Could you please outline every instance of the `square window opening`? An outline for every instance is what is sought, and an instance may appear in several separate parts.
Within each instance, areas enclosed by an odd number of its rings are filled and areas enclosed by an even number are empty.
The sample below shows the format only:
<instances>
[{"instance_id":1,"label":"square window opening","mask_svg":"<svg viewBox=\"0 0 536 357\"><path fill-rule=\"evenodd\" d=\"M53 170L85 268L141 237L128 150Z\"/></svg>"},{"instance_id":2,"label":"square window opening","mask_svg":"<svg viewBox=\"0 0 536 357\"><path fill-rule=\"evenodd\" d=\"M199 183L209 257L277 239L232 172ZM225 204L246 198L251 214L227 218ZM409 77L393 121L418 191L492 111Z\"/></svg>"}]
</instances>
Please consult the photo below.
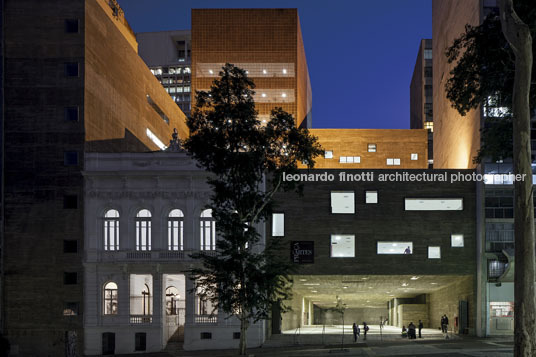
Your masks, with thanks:
<instances>
[{"instance_id":1,"label":"square window opening","mask_svg":"<svg viewBox=\"0 0 536 357\"><path fill-rule=\"evenodd\" d=\"M78 77L79 75L79 63L77 62L67 62L65 63L64 64L64 70L65 76L70 77Z\"/></svg>"},{"instance_id":2,"label":"square window opening","mask_svg":"<svg viewBox=\"0 0 536 357\"><path fill-rule=\"evenodd\" d=\"M77 253L78 251L78 242L75 240L64 240L63 243L63 252L66 253Z\"/></svg>"},{"instance_id":3,"label":"square window opening","mask_svg":"<svg viewBox=\"0 0 536 357\"><path fill-rule=\"evenodd\" d=\"M325 159L333 159L333 151L329 150L328 150L326 151L325 152L325 156L324 154Z\"/></svg>"},{"instance_id":4,"label":"square window opening","mask_svg":"<svg viewBox=\"0 0 536 357\"><path fill-rule=\"evenodd\" d=\"M429 246L428 249L428 259L440 259L441 257L441 248L438 246Z\"/></svg>"},{"instance_id":5,"label":"square window opening","mask_svg":"<svg viewBox=\"0 0 536 357\"><path fill-rule=\"evenodd\" d=\"M65 107L64 112L64 118L66 121L73 122L78 122L79 120L79 108L76 106L72 106L74 107Z\"/></svg>"},{"instance_id":6,"label":"square window opening","mask_svg":"<svg viewBox=\"0 0 536 357\"><path fill-rule=\"evenodd\" d=\"M331 235L331 258L338 258L355 257L355 235Z\"/></svg>"},{"instance_id":7,"label":"square window opening","mask_svg":"<svg viewBox=\"0 0 536 357\"><path fill-rule=\"evenodd\" d=\"M65 19L65 33L79 33L79 19Z\"/></svg>"},{"instance_id":8,"label":"square window opening","mask_svg":"<svg viewBox=\"0 0 536 357\"><path fill-rule=\"evenodd\" d=\"M366 191L365 194L365 202L368 203L373 204L378 203L378 191Z\"/></svg>"},{"instance_id":9,"label":"square window opening","mask_svg":"<svg viewBox=\"0 0 536 357\"><path fill-rule=\"evenodd\" d=\"M462 234L451 234L451 246L454 247L464 247L464 235Z\"/></svg>"},{"instance_id":10,"label":"square window opening","mask_svg":"<svg viewBox=\"0 0 536 357\"><path fill-rule=\"evenodd\" d=\"M331 210L333 214L355 214L355 195L353 191L331 191Z\"/></svg>"}]
</instances>

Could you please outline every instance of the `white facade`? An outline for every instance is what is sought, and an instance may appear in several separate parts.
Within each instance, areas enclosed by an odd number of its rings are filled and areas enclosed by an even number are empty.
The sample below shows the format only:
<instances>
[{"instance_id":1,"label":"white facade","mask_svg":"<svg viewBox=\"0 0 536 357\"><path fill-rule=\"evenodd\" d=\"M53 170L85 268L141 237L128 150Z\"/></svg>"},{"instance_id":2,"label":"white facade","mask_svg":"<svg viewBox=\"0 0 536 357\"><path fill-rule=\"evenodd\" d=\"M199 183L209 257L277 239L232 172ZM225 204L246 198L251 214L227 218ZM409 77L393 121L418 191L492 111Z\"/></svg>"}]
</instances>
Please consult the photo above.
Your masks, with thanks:
<instances>
[{"instance_id":1,"label":"white facade","mask_svg":"<svg viewBox=\"0 0 536 357\"><path fill-rule=\"evenodd\" d=\"M205 210L211 191L206 182L207 173L201 169L184 153L170 152L150 153L88 153L85 157L85 184L84 309L85 355L103 354L103 345L116 343L112 352L119 354L124 353L161 351L171 341L182 343L185 350L227 348L238 348L239 320L220 315L210 316L206 304L192 293L193 282L189 279L187 271L200 263L189 257L190 252L198 251L212 230L201 213ZM265 323L257 323L248 328L248 346L255 347L265 342ZM261 226L260 234L265 237L264 230Z\"/></svg>"}]
</instances>

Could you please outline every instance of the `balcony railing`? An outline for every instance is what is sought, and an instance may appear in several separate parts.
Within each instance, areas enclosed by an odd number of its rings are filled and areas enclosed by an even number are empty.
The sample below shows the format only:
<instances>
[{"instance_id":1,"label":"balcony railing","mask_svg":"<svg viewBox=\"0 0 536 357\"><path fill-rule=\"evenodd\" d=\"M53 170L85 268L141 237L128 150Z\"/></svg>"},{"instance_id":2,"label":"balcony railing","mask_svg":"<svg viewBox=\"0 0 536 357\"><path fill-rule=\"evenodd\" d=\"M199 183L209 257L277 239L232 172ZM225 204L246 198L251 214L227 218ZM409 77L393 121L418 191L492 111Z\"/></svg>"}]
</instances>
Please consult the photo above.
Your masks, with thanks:
<instances>
[{"instance_id":1,"label":"balcony railing","mask_svg":"<svg viewBox=\"0 0 536 357\"><path fill-rule=\"evenodd\" d=\"M192 261L190 254L201 251L196 250L185 250L179 251L163 250L141 251L94 251L96 250L86 252L86 257L87 261L111 262L126 261L158 261L162 262L185 261ZM204 253L210 255L215 255L216 251L202 251Z\"/></svg>"},{"instance_id":2,"label":"balcony railing","mask_svg":"<svg viewBox=\"0 0 536 357\"><path fill-rule=\"evenodd\" d=\"M217 315L200 315L196 314L195 316L194 314L194 323L199 324L216 324L217 322Z\"/></svg>"},{"instance_id":3,"label":"balcony railing","mask_svg":"<svg viewBox=\"0 0 536 357\"><path fill-rule=\"evenodd\" d=\"M152 322L152 316L150 315L130 315L130 323L133 324L151 324Z\"/></svg>"}]
</instances>

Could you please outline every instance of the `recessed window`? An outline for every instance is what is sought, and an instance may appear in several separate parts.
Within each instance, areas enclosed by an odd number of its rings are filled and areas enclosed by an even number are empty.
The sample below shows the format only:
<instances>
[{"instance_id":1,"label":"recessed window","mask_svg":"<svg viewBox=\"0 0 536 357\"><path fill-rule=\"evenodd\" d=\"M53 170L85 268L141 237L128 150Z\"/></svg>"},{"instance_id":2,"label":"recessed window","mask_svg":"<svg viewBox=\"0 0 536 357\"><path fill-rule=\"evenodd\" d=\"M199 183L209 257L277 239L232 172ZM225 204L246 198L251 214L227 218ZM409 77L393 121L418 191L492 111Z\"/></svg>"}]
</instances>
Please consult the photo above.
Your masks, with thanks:
<instances>
[{"instance_id":1,"label":"recessed window","mask_svg":"<svg viewBox=\"0 0 536 357\"><path fill-rule=\"evenodd\" d=\"M138 332L136 333L135 334L135 351L145 351L146 349L146 333L144 332Z\"/></svg>"},{"instance_id":2,"label":"recessed window","mask_svg":"<svg viewBox=\"0 0 536 357\"><path fill-rule=\"evenodd\" d=\"M240 339L240 332L233 332L233 339Z\"/></svg>"},{"instance_id":3,"label":"recessed window","mask_svg":"<svg viewBox=\"0 0 536 357\"><path fill-rule=\"evenodd\" d=\"M454 247L464 247L464 235L462 234L451 234L451 246Z\"/></svg>"},{"instance_id":4,"label":"recessed window","mask_svg":"<svg viewBox=\"0 0 536 357\"><path fill-rule=\"evenodd\" d=\"M79 31L79 19L65 19L65 33L78 33Z\"/></svg>"},{"instance_id":5,"label":"recessed window","mask_svg":"<svg viewBox=\"0 0 536 357\"><path fill-rule=\"evenodd\" d=\"M64 240L63 243L63 252L66 253L77 253L78 249L78 245L76 240Z\"/></svg>"},{"instance_id":6,"label":"recessed window","mask_svg":"<svg viewBox=\"0 0 536 357\"><path fill-rule=\"evenodd\" d=\"M333 157L333 151L329 150L330 151L325 151L325 159L332 159Z\"/></svg>"},{"instance_id":7,"label":"recessed window","mask_svg":"<svg viewBox=\"0 0 536 357\"><path fill-rule=\"evenodd\" d=\"M387 158L386 161L386 165L391 166L397 166L401 164L400 158Z\"/></svg>"},{"instance_id":8,"label":"recessed window","mask_svg":"<svg viewBox=\"0 0 536 357\"><path fill-rule=\"evenodd\" d=\"M418 160L418 154L416 153L411 153L411 160L416 161L414 160Z\"/></svg>"},{"instance_id":9,"label":"recessed window","mask_svg":"<svg viewBox=\"0 0 536 357\"><path fill-rule=\"evenodd\" d=\"M65 151L64 154L64 165L67 166L74 166L78 165L78 151Z\"/></svg>"},{"instance_id":10,"label":"recessed window","mask_svg":"<svg viewBox=\"0 0 536 357\"><path fill-rule=\"evenodd\" d=\"M377 254L413 254L413 242L400 242L394 241L392 242L377 242Z\"/></svg>"},{"instance_id":11,"label":"recessed window","mask_svg":"<svg viewBox=\"0 0 536 357\"><path fill-rule=\"evenodd\" d=\"M355 196L353 191L331 191L331 212L335 214L355 214Z\"/></svg>"},{"instance_id":12,"label":"recessed window","mask_svg":"<svg viewBox=\"0 0 536 357\"><path fill-rule=\"evenodd\" d=\"M210 332L201 332L200 334L200 338L203 339L212 339L212 333Z\"/></svg>"},{"instance_id":13,"label":"recessed window","mask_svg":"<svg viewBox=\"0 0 536 357\"><path fill-rule=\"evenodd\" d=\"M393 161L393 165L397 166L400 165L401 161L400 162L400 158L394 158Z\"/></svg>"},{"instance_id":14,"label":"recessed window","mask_svg":"<svg viewBox=\"0 0 536 357\"><path fill-rule=\"evenodd\" d=\"M272 236L284 236L284 213L273 213L272 218Z\"/></svg>"},{"instance_id":15,"label":"recessed window","mask_svg":"<svg viewBox=\"0 0 536 357\"><path fill-rule=\"evenodd\" d=\"M64 195L63 204L63 208L66 209L77 209L78 205L78 196L76 195Z\"/></svg>"},{"instance_id":16,"label":"recessed window","mask_svg":"<svg viewBox=\"0 0 536 357\"><path fill-rule=\"evenodd\" d=\"M214 218L212 216L212 209L206 209L201 212L200 219L200 250L216 250L216 227Z\"/></svg>"},{"instance_id":17,"label":"recessed window","mask_svg":"<svg viewBox=\"0 0 536 357\"><path fill-rule=\"evenodd\" d=\"M368 152L376 152L377 150L376 144L368 144Z\"/></svg>"},{"instance_id":18,"label":"recessed window","mask_svg":"<svg viewBox=\"0 0 536 357\"><path fill-rule=\"evenodd\" d=\"M394 159L390 158L387 158L386 161L386 165L390 165L389 166L393 165Z\"/></svg>"},{"instance_id":19,"label":"recessed window","mask_svg":"<svg viewBox=\"0 0 536 357\"><path fill-rule=\"evenodd\" d=\"M341 156L339 160L340 163L347 163L347 157L343 156Z\"/></svg>"},{"instance_id":20,"label":"recessed window","mask_svg":"<svg viewBox=\"0 0 536 357\"><path fill-rule=\"evenodd\" d=\"M64 302L63 315L66 316L75 316L79 314L79 304L76 302L66 302L65 304Z\"/></svg>"},{"instance_id":21,"label":"recessed window","mask_svg":"<svg viewBox=\"0 0 536 357\"><path fill-rule=\"evenodd\" d=\"M103 290L103 304L104 302L103 311L104 315L116 315L118 312L118 285L114 282L109 282L104 285Z\"/></svg>"},{"instance_id":22,"label":"recessed window","mask_svg":"<svg viewBox=\"0 0 536 357\"><path fill-rule=\"evenodd\" d=\"M428 259L440 259L441 257L441 248L438 246L429 246L428 249Z\"/></svg>"},{"instance_id":23,"label":"recessed window","mask_svg":"<svg viewBox=\"0 0 536 357\"><path fill-rule=\"evenodd\" d=\"M366 191L365 194L365 199L366 203L378 203L378 192L376 191Z\"/></svg>"},{"instance_id":24,"label":"recessed window","mask_svg":"<svg viewBox=\"0 0 536 357\"><path fill-rule=\"evenodd\" d=\"M339 162L342 163L360 163L360 157L358 156L341 156Z\"/></svg>"},{"instance_id":25,"label":"recessed window","mask_svg":"<svg viewBox=\"0 0 536 357\"><path fill-rule=\"evenodd\" d=\"M151 231L152 216L150 211L146 209L141 209L137 214L135 219L136 237L136 250L141 251L147 251L151 250L152 239L151 237L152 229Z\"/></svg>"},{"instance_id":26,"label":"recessed window","mask_svg":"<svg viewBox=\"0 0 536 357\"><path fill-rule=\"evenodd\" d=\"M424 52L424 59L432 59L432 50L430 49L425 49Z\"/></svg>"},{"instance_id":27,"label":"recessed window","mask_svg":"<svg viewBox=\"0 0 536 357\"><path fill-rule=\"evenodd\" d=\"M77 284L77 273L75 272L64 272L64 284L67 285L72 285Z\"/></svg>"},{"instance_id":28,"label":"recessed window","mask_svg":"<svg viewBox=\"0 0 536 357\"><path fill-rule=\"evenodd\" d=\"M355 235L331 235L331 257L337 258L344 257L355 257Z\"/></svg>"},{"instance_id":29,"label":"recessed window","mask_svg":"<svg viewBox=\"0 0 536 357\"><path fill-rule=\"evenodd\" d=\"M67 62L65 63L64 64L64 72L65 76L70 77L78 77L79 75L79 66L78 62Z\"/></svg>"},{"instance_id":30,"label":"recessed window","mask_svg":"<svg viewBox=\"0 0 536 357\"><path fill-rule=\"evenodd\" d=\"M442 211L459 210L463 210L463 198L405 198L405 211Z\"/></svg>"},{"instance_id":31,"label":"recessed window","mask_svg":"<svg viewBox=\"0 0 536 357\"><path fill-rule=\"evenodd\" d=\"M74 107L65 107L64 110L64 119L67 121L74 122L78 122L79 118L79 108L76 106L72 106Z\"/></svg>"},{"instance_id":32,"label":"recessed window","mask_svg":"<svg viewBox=\"0 0 536 357\"><path fill-rule=\"evenodd\" d=\"M106 211L104 218L104 250L111 251L119 249L119 212L114 209Z\"/></svg>"},{"instance_id":33,"label":"recessed window","mask_svg":"<svg viewBox=\"0 0 536 357\"><path fill-rule=\"evenodd\" d=\"M183 236L184 226L184 216L183 212L179 209L173 209L168 216L168 250L183 250L184 246L184 240Z\"/></svg>"}]
</instances>

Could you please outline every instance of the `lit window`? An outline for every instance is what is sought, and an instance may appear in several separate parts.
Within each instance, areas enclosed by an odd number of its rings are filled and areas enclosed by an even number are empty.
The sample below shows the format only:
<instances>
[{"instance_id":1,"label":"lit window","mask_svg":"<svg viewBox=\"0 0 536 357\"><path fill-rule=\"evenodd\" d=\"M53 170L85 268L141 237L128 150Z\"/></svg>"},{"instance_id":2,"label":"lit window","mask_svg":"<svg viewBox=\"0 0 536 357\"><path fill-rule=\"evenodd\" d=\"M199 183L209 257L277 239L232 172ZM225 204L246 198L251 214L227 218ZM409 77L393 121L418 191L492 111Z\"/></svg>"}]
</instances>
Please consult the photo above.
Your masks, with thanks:
<instances>
[{"instance_id":1,"label":"lit window","mask_svg":"<svg viewBox=\"0 0 536 357\"><path fill-rule=\"evenodd\" d=\"M119 249L119 211L112 209L106 212L104 216L104 250L108 250L111 251Z\"/></svg>"},{"instance_id":2,"label":"lit window","mask_svg":"<svg viewBox=\"0 0 536 357\"><path fill-rule=\"evenodd\" d=\"M416 153L411 153L411 160L418 160L418 154Z\"/></svg>"},{"instance_id":3,"label":"lit window","mask_svg":"<svg viewBox=\"0 0 536 357\"><path fill-rule=\"evenodd\" d=\"M353 159L354 163L360 163L360 157L358 156L354 156Z\"/></svg>"},{"instance_id":4,"label":"lit window","mask_svg":"<svg viewBox=\"0 0 536 357\"><path fill-rule=\"evenodd\" d=\"M376 144L368 144L368 152L376 152L377 149Z\"/></svg>"},{"instance_id":5,"label":"lit window","mask_svg":"<svg viewBox=\"0 0 536 357\"><path fill-rule=\"evenodd\" d=\"M394 159L390 158L387 158L386 161L386 165L390 165L388 166L394 165Z\"/></svg>"},{"instance_id":6,"label":"lit window","mask_svg":"<svg viewBox=\"0 0 536 357\"><path fill-rule=\"evenodd\" d=\"M200 216L200 250L216 250L216 229L215 222L212 216L212 209L205 209Z\"/></svg>"},{"instance_id":7,"label":"lit window","mask_svg":"<svg viewBox=\"0 0 536 357\"><path fill-rule=\"evenodd\" d=\"M168 216L168 250L183 250L183 234L184 216L183 212L179 209L173 209Z\"/></svg>"},{"instance_id":8,"label":"lit window","mask_svg":"<svg viewBox=\"0 0 536 357\"><path fill-rule=\"evenodd\" d=\"M400 164L400 158L394 158L393 161L393 165L399 166Z\"/></svg>"},{"instance_id":9,"label":"lit window","mask_svg":"<svg viewBox=\"0 0 536 357\"><path fill-rule=\"evenodd\" d=\"M118 312L118 288L116 282L109 282L104 285L103 293L103 297L104 307L103 309L104 315L116 315Z\"/></svg>"},{"instance_id":10,"label":"lit window","mask_svg":"<svg viewBox=\"0 0 536 357\"><path fill-rule=\"evenodd\" d=\"M433 122L424 122L424 129L426 129L430 131L431 132L433 132Z\"/></svg>"},{"instance_id":11,"label":"lit window","mask_svg":"<svg viewBox=\"0 0 536 357\"><path fill-rule=\"evenodd\" d=\"M439 246L429 246L428 249L428 259L440 259L441 257L441 250Z\"/></svg>"},{"instance_id":12,"label":"lit window","mask_svg":"<svg viewBox=\"0 0 536 357\"><path fill-rule=\"evenodd\" d=\"M166 149L166 145L149 129L147 127L146 132L146 134L153 143L162 150Z\"/></svg>"},{"instance_id":13,"label":"lit window","mask_svg":"<svg viewBox=\"0 0 536 357\"><path fill-rule=\"evenodd\" d=\"M462 234L451 234L451 246L454 247L464 247L464 235Z\"/></svg>"},{"instance_id":14,"label":"lit window","mask_svg":"<svg viewBox=\"0 0 536 357\"><path fill-rule=\"evenodd\" d=\"M355 235L331 235L331 257L355 257Z\"/></svg>"},{"instance_id":15,"label":"lit window","mask_svg":"<svg viewBox=\"0 0 536 357\"><path fill-rule=\"evenodd\" d=\"M340 163L346 163L347 161L347 157L343 156L341 156L339 160Z\"/></svg>"},{"instance_id":16,"label":"lit window","mask_svg":"<svg viewBox=\"0 0 536 357\"><path fill-rule=\"evenodd\" d=\"M348 157L346 157L347 163L353 163L354 161L354 157L350 156Z\"/></svg>"},{"instance_id":17,"label":"lit window","mask_svg":"<svg viewBox=\"0 0 536 357\"><path fill-rule=\"evenodd\" d=\"M377 242L377 254L413 254L413 242Z\"/></svg>"},{"instance_id":18,"label":"lit window","mask_svg":"<svg viewBox=\"0 0 536 357\"><path fill-rule=\"evenodd\" d=\"M333 151L325 151L325 159L332 159L333 157Z\"/></svg>"},{"instance_id":19,"label":"lit window","mask_svg":"<svg viewBox=\"0 0 536 357\"><path fill-rule=\"evenodd\" d=\"M355 214L355 198L354 192L343 192L331 191L331 205L332 213L337 214Z\"/></svg>"},{"instance_id":20,"label":"lit window","mask_svg":"<svg viewBox=\"0 0 536 357\"><path fill-rule=\"evenodd\" d=\"M378 192L376 191L366 191L365 195L366 197L366 203L378 203Z\"/></svg>"},{"instance_id":21,"label":"lit window","mask_svg":"<svg viewBox=\"0 0 536 357\"><path fill-rule=\"evenodd\" d=\"M272 218L272 236L284 236L284 213L273 213Z\"/></svg>"},{"instance_id":22,"label":"lit window","mask_svg":"<svg viewBox=\"0 0 536 357\"><path fill-rule=\"evenodd\" d=\"M425 49L424 52L424 59L432 59L432 50L430 49Z\"/></svg>"},{"instance_id":23,"label":"lit window","mask_svg":"<svg viewBox=\"0 0 536 357\"><path fill-rule=\"evenodd\" d=\"M64 304L63 315L66 316L74 316L78 315L79 305L77 302L67 302Z\"/></svg>"},{"instance_id":24,"label":"lit window","mask_svg":"<svg viewBox=\"0 0 536 357\"><path fill-rule=\"evenodd\" d=\"M405 210L410 211L442 211L459 210L463 210L463 198L405 198Z\"/></svg>"},{"instance_id":25,"label":"lit window","mask_svg":"<svg viewBox=\"0 0 536 357\"><path fill-rule=\"evenodd\" d=\"M146 209L142 209L137 213L135 223L136 221L136 250L141 251L146 251L151 250L151 213Z\"/></svg>"},{"instance_id":26,"label":"lit window","mask_svg":"<svg viewBox=\"0 0 536 357\"><path fill-rule=\"evenodd\" d=\"M209 289L199 286L197 289L195 297L196 297L196 314L207 317L211 317L216 314L217 314L217 310L212 301L213 296L213 290Z\"/></svg>"}]
</instances>

